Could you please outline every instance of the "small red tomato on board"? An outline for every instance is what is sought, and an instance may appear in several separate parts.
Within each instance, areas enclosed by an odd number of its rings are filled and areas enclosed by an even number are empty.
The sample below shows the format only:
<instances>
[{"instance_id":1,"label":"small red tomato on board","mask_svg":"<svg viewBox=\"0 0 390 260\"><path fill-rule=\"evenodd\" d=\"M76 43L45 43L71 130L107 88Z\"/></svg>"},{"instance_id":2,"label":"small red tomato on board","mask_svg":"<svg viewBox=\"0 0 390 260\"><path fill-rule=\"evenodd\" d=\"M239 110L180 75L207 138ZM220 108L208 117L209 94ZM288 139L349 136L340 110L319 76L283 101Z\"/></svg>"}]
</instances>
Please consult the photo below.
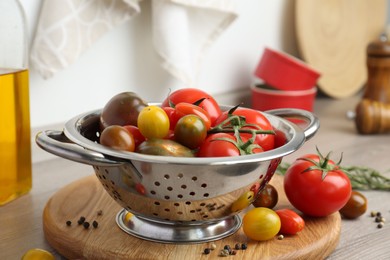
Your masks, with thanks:
<instances>
[{"instance_id":1,"label":"small red tomato on board","mask_svg":"<svg viewBox=\"0 0 390 260\"><path fill-rule=\"evenodd\" d=\"M202 99L203 100L198 106L205 110L209 115L211 120L211 124L213 127L215 120L221 115L221 110L216 100L210 95L204 91L199 89L193 88L182 88L184 89L179 89L171 93L162 103L162 107L169 107L170 103L174 105L183 102L192 104Z\"/></svg>"},{"instance_id":2,"label":"small red tomato on board","mask_svg":"<svg viewBox=\"0 0 390 260\"><path fill-rule=\"evenodd\" d=\"M301 157L291 164L284 177L284 188L287 198L294 207L309 216L320 217L326 216L338 211L345 205L350 197L352 190L350 181L347 175L331 160L327 157L325 158L321 155L313 154L309 154Z\"/></svg>"},{"instance_id":3,"label":"small red tomato on board","mask_svg":"<svg viewBox=\"0 0 390 260\"><path fill-rule=\"evenodd\" d=\"M244 108L238 107L233 113L233 115L241 116L245 118L246 124L252 124L257 126L258 128L251 126L245 126L241 129L248 129L259 130L258 127L262 130L267 130L274 131L273 127L270 122L262 112L252 109L248 108ZM257 134L256 137L255 143L261 146L265 152L269 150L274 149L275 143L275 135L271 134ZM229 115L229 111L224 111L218 119L216 120L215 125L217 125L221 123L227 119ZM241 133L241 137L251 138L253 134L247 133Z\"/></svg>"},{"instance_id":4,"label":"small red tomato on board","mask_svg":"<svg viewBox=\"0 0 390 260\"><path fill-rule=\"evenodd\" d=\"M294 235L299 232L302 231L305 225L304 219L294 211L290 209L280 209L275 211L279 217L281 222L281 227L279 233L285 235Z\"/></svg>"}]
</instances>

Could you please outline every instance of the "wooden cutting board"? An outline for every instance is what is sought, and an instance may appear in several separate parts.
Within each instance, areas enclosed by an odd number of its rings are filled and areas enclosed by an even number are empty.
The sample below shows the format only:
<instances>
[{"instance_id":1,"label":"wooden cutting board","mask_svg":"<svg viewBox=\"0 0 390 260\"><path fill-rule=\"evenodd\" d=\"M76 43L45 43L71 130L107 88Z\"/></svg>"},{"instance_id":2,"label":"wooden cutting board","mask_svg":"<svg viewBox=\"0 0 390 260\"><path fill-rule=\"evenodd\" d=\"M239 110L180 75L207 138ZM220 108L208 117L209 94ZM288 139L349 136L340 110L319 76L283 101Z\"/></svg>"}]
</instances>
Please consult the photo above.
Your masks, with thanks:
<instances>
[{"instance_id":1,"label":"wooden cutting board","mask_svg":"<svg viewBox=\"0 0 390 260\"><path fill-rule=\"evenodd\" d=\"M367 79L366 50L368 44L374 40L379 39L380 34L385 31L385 26L387 10L387 0L382 0L296 0L295 21L298 47L303 60L322 74L318 82L318 87L326 94L331 97L338 98L343 98L351 96L360 90L364 85Z\"/></svg>"},{"instance_id":2,"label":"wooden cutting board","mask_svg":"<svg viewBox=\"0 0 390 260\"><path fill-rule=\"evenodd\" d=\"M215 242L217 249L206 255L202 252L211 243L179 245L150 242L136 238L122 231L115 222L115 216L122 209L107 194L95 176L89 176L81 179L64 187L51 197L45 207L43 215L43 225L45 236L50 245L57 250L60 254L69 259L186 259L212 259L217 258L221 249L226 245L233 247L236 243L248 243L248 250L238 250L236 257L243 259L322 259L329 255L336 247L340 238L341 219L339 212L324 218L305 218L306 225L303 231L293 236L286 236L282 241L276 238L263 242L252 241L246 237L241 229L231 236ZM286 199L282 186L282 177L274 176L271 182L279 191L279 200L277 208L291 207ZM85 229L76 223L80 216L84 216L89 222L96 220L99 224L97 228ZM73 221L71 226L65 225L68 220ZM101 216L97 213L101 211Z\"/></svg>"}]
</instances>

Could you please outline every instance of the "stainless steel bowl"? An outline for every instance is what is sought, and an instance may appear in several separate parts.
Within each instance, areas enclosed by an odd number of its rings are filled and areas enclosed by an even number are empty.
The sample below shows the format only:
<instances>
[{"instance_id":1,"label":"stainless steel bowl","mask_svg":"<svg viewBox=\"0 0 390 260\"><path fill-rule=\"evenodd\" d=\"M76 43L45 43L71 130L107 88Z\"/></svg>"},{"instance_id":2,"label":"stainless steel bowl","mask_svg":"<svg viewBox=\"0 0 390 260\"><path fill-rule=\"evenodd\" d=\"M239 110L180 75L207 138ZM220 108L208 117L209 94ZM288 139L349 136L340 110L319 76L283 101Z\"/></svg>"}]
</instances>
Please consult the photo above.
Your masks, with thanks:
<instances>
[{"instance_id":1,"label":"stainless steel bowl","mask_svg":"<svg viewBox=\"0 0 390 260\"><path fill-rule=\"evenodd\" d=\"M123 231L144 239L168 243L192 243L216 240L232 234L242 225L238 213L248 207L260 191L270 180L283 157L295 151L317 132L320 121L310 112L297 109L278 109L269 111L265 114L278 134L285 136L287 141L284 145L263 153L233 157L203 158L193 158L157 156L118 151L101 145L97 142L99 138L99 118L101 109L77 116L66 123L63 131L47 130L36 135L36 142L43 149L58 156L82 163L92 165L97 177L110 196L124 208L117 215L117 223ZM294 118L304 122L304 126L300 127L286 119ZM135 215L129 219L125 217L128 211ZM222 106L221 110L228 110L229 106Z\"/></svg>"}]
</instances>

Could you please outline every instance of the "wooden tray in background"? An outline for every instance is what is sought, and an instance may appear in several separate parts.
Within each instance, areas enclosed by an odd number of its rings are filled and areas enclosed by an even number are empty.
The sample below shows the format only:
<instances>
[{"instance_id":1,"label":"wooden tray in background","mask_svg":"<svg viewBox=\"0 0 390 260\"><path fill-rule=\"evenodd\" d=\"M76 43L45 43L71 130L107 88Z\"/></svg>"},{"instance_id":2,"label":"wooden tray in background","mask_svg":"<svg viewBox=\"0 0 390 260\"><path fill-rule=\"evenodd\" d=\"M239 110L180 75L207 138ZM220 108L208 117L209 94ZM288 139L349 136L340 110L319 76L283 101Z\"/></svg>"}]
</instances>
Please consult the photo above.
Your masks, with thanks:
<instances>
[{"instance_id":1,"label":"wooden tray in background","mask_svg":"<svg viewBox=\"0 0 390 260\"><path fill-rule=\"evenodd\" d=\"M385 27L387 11L387 0L377 0L373 1L369 0L296 0L295 13L295 22L298 47L303 60L322 74L318 82L318 88L331 97L338 98L343 98L351 96L359 91L364 85L367 79L366 50L367 46L371 41L379 39L380 34L385 33Z\"/></svg>"},{"instance_id":2,"label":"wooden tray in background","mask_svg":"<svg viewBox=\"0 0 390 260\"><path fill-rule=\"evenodd\" d=\"M64 187L51 197L45 207L43 215L43 223L45 236L50 245L66 258L73 259L199 259L213 259L217 258L221 249L227 244L233 247L237 243L248 243L248 250L238 250L236 256L229 256L239 259L322 259L329 255L336 247L340 236L341 220L339 212L324 218L305 218L306 225L303 231L294 236L287 236L282 240L274 239L264 242L251 241L246 237L241 229L231 236L215 242L218 248L207 255L203 254L203 250L211 243L182 245L157 243L138 239L122 231L115 222L115 216L122 208L111 199L95 176L89 176L81 179ZM271 182L279 191L279 201L277 207L290 207L282 188L282 177L274 176ZM81 215L91 222L96 219L99 224L98 228L85 229L81 226L77 225L77 221ZM66 225L67 220L73 221L71 226ZM96 213L102 209L102 216Z\"/></svg>"}]
</instances>

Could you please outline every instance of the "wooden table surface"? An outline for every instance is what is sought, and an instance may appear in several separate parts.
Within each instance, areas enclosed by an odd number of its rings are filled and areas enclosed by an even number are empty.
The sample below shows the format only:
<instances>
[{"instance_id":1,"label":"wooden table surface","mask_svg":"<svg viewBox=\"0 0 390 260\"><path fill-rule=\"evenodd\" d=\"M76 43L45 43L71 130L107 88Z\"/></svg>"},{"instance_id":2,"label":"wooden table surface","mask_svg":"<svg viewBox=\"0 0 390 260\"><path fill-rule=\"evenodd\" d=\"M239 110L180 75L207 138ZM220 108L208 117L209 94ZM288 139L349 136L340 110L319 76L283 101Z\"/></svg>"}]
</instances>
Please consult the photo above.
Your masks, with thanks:
<instances>
[{"instance_id":1,"label":"wooden table surface","mask_svg":"<svg viewBox=\"0 0 390 260\"><path fill-rule=\"evenodd\" d=\"M93 174L92 167L56 157L50 157L49 159L33 163L33 188L30 193L0 208L0 259L10 260L19 259L28 250L32 248L41 248L51 251L58 259L62 259L50 246L45 240L42 225L42 213L46 203L51 196L62 187L85 176ZM314 137L305 143L303 147L291 155L284 158L285 162L291 162L300 155L315 152L316 145L324 153L332 151L336 159L343 151L343 165L357 165L375 168L390 177L389 168L390 170L390 134L382 135L362 136L357 133L353 120L347 118L346 114L348 110L353 110L360 98L353 97L347 99L337 100L326 98L320 98L316 100L315 113L320 119L321 125L320 129ZM338 247L327 259L390 259L390 191L363 191L368 200L368 209L366 214L355 220L342 220L342 227L340 241ZM382 229L378 229L376 224L369 215L370 211L380 211L388 221Z\"/></svg>"}]
</instances>

